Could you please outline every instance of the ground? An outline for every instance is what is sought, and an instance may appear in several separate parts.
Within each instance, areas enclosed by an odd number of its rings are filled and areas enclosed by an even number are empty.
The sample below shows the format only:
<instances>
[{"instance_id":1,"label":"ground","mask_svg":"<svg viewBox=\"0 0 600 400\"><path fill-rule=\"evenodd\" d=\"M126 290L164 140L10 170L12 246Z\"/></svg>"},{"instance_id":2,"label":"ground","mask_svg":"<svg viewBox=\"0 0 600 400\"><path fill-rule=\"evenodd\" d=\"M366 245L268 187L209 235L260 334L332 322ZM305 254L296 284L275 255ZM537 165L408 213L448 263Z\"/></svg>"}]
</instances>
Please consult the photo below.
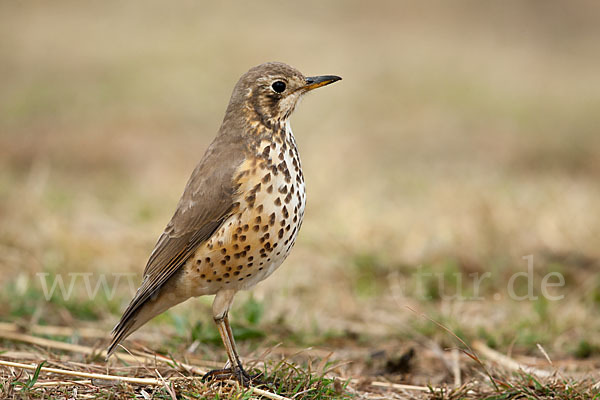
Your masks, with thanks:
<instances>
[{"instance_id":1,"label":"ground","mask_svg":"<svg viewBox=\"0 0 600 400\"><path fill-rule=\"evenodd\" d=\"M105 362L101 355L111 330L139 283L148 254L171 215L191 171L218 128L234 82L251 66L273 60L288 62L308 75L337 74L345 80L307 96L291 119L307 180L308 202L305 220L296 246L280 270L250 292L239 294L231 316L244 362L263 371L264 390L291 398L598 398L600 373L600 274L600 157L600 95L599 6L594 2L458 2L423 5L408 2L250 3L244 5L144 2L63 2L3 2L0 6L0 296L0 361L32 365L34 370L0 365L0 397L15 398L211 398L260 396L231 385L205 384L196 379L201 371L222 366L226 357L210 317L210 297L189 301L152 321L124 345L134 354ZM62 375L64 370L154 379L141 383ZM35 370L40 364L60 371Z\"/></svg>"}]
</instances>

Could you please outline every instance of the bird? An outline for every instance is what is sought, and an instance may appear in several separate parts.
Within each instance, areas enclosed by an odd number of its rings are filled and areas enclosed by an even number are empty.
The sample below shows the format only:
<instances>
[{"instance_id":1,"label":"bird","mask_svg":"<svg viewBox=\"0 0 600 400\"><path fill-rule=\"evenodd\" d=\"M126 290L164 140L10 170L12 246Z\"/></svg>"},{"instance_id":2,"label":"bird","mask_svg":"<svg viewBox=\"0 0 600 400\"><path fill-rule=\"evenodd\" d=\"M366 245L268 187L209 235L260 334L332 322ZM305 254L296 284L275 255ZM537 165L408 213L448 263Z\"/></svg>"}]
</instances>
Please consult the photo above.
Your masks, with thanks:
<instances>
[{"instance_id":1,"label":"bird","mask_svg":"<svg viewBox=\"0 0 600 400\"><path fill-rule=\"evenodd\" d=\"M149 256L140 286L112 332L112 338L106 354L108 359L122 341L155 316L192 297L214 295L212 314L228 356L228 368L211 371L205 376L220 379L232 378L247 386L251 379L240 361L228 315L237 291L249 289L268 277L281 265L292 249L303 221L306 202L305 182L298 150L289 120L299 101L306 93L343 79L335 75L306 77L295 68L280 62L268 62L249 69L235 85L218 133L191 174L173 215Z\"/></svg>"}]
</instances>

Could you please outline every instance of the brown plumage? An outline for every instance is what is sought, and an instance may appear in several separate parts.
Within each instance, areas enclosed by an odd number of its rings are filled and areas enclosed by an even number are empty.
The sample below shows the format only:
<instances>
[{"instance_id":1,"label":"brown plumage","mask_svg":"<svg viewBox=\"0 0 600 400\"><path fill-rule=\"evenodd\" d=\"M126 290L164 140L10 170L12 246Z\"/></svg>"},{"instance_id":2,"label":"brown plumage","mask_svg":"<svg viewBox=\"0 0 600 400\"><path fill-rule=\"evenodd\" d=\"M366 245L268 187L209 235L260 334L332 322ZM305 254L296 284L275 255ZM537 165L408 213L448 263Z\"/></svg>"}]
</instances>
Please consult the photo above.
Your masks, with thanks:
<instances>
[{"instance_id":1,"label":"brown plumage","mask_svg":"<svg viewBox=\"0 0 600 400\"><path fill-rule=\"evenodd\" d=\"M288 120L300 97L308 91L342 79L334 75L306 78L297 70L283 63L266 63L250 69L236 84L222 124L216 137L191 175L171 220L152 251L144 272L142 284L114 330L108 354L113 353L118 344L154 316L191 297L214 294L213 315L223 339L231 365L230 369L215 372L211 375L232 374L244 384L249 378L242 368L228 321L228 311L236 291L251 287L271 274L283 261L293 245L303 219L305 200L304 179L296 145Z\"/></svg>"}]
</instances>

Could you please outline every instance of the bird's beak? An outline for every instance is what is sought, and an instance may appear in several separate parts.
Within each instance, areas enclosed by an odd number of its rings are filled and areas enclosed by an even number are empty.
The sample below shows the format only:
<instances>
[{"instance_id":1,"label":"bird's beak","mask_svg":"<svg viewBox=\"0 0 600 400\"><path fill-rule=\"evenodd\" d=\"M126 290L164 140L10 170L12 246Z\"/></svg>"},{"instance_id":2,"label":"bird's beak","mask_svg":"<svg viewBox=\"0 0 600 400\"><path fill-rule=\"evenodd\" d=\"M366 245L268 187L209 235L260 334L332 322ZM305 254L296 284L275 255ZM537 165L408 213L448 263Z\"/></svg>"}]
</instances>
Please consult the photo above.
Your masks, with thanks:
<instances>
[{"instance_id":1,"label":"bird's beak","mask_svg":"<svg viewBox=\"0 0 600 400\"><path fill-rule=\"evenodd\" d=\"M305 92L333 83L342 79L341 77L333 75L325 75L321 76L307 77L306 80L306 85L302 87Z\"/></svg>"}]
</instances>

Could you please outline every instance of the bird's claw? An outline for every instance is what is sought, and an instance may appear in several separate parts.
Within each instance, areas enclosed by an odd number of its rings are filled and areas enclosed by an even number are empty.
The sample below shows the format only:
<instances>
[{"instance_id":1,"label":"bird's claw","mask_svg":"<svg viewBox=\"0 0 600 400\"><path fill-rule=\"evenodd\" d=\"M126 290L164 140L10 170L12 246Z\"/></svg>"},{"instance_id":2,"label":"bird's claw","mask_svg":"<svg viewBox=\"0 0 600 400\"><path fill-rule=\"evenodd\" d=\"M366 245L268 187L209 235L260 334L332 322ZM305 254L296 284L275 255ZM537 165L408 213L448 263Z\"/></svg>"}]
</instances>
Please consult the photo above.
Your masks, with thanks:
<instances>
[{"instance_id":1,"label":"bird's claw","mask_svg":"<svg viewBox=\"0 0 600 400\"><path fill-rule=\"evenodd\" d=\"M254 382L256 382L260 374L252 375L249 374L240 366L236 367L212 370L208 372L202 377L202 381L219 380L236 379L243 387L248 387Z\"/></svg>"}]
</instances>

